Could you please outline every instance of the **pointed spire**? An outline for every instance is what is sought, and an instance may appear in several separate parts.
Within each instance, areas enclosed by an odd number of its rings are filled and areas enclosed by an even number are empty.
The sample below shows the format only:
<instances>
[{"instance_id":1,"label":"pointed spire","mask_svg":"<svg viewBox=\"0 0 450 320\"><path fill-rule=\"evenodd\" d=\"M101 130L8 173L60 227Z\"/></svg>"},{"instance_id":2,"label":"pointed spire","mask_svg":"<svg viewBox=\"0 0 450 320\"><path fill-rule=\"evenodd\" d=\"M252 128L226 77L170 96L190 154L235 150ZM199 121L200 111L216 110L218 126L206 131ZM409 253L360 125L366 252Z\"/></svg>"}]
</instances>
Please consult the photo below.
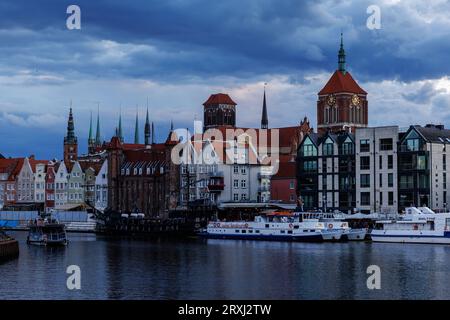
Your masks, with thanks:
<instances>
[{"instance_id":1,"label":"pointed spire","mask_svg":"<svg viewBox=\"0 0 450 320\"><path fill-rule=\"evenodd\" d=\"M138 116L138 112L136 109L136 116L135 125L135 129L134 142L135 144L139 144L139 127Z\"/></svg>"},{"instance_id":2,"label":"pointed spire","mask_svg":"<svg viewBox=\"0 0 450 320\"><path fill-rule=\"evenodd\" d=\"M149 145L151 133L149 118L148 106L147 105L146 119L144 131L145 137L145 145Z\"/></svg>"},{"instance_id":3,"label":"pointed spire","mask_svg":"<svg viewBox=\"0 0 450 320\"><path fill-rule=\"evenodd\" d=\"M70 102L70 108L68 121L67 128L67 134L64 140L65 140L65 142L69 144L73 144L77 143L77 138L75 137L74 128L74 122L72 110L72 99Z\"/></svg>"},{"instance_id":4,"label":"pointed spire","mask_svg":"<svg viewBox=\"0 0 450 320\"><path fill-rule=\"evenodd\" d=\"M343 34L341 31L341 40L340 47L338 55L338 70L342 72L343 72L344 75L346 73L345 58L345 52L343 44Z\"/></svg>"},{"instance_id":5,"label":"pointed spire","mask_svg":"<svg viewBox=\"0 0 450 320\"><path fill-rule=\"evenodd\" d=\"M155 142L155 135L154 124L152 120L151 127L151 136L152 144L156 143Z\"/></svg>"},{"instance_id":6,"label":"pointed spire","mask_svg":"<svg viewBox=\"0 0 450 320\"><path fill-rule=\"evenodd\" d=\"M101 142L100 129L99 110L99 103L98 105L97 122L96 132L96 136L95 143L97 146L101 146Z\"/></svg>"},{"instance_id":7,"label":"pointed spire","mask_svg":"<svg viewBox=\"0 0 450 320\"><path fill-rule=\"evenodd\" d=\"M266 96L266 84L264 84L264 88L263 105L262 112L261 125L261 129L268 129L268 117L267 113Z\"/></svg>"},{"instance_id":8,"label":"pointed spire","mask_svg":"<svg viewBox=\"0 0 450 320\"><path fill-rule=\"evenodd\" d=\"M93 138L92 121L92 110L90 113L90 120L89 133L88 142L88 146L91 146L93 143Z\"/></svg>"},{"instance_id":9,"label":"pointed spire","mask_svg":"<svg viewBox=\"0 0 450 320\"><path fill-rule=\"evenodd\" d=\"M174 128L173 120L171 118L170 127L170 132L173 132Z\"/></svg>"}]
</instances>

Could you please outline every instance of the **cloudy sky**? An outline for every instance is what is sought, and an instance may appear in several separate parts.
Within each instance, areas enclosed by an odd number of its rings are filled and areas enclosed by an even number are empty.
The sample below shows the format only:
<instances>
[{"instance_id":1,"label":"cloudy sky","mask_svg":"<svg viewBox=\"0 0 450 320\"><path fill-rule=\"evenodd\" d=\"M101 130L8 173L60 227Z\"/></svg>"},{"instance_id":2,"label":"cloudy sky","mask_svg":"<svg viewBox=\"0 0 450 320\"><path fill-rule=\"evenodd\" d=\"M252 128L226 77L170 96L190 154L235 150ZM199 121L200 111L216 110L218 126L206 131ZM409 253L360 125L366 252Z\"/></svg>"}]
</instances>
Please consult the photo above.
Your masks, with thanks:
<instances>
[{"instance_id":1,"label":"cloudy sky","mask_svg":"<svg viewBox=\"0 0 450 320\"><path fill-rule=\"evenodd\" d=\"M264 82L268 82L269 125L274 127L296 125L306 114L316 126L316 96L337 66L337 55L340 31L344 33L348 69L369 95L369 125L443 123L448 126L450 119L450 5L445 1L402 1L394 0L370 1L230 0L224 1L190 0L145 1L101 0L49 1L2 0L0 4L0 152L6 156L22 156L34 154L41 158L61 158L63 139L70 100L73 104L76 130L81 151L85 151L91 110L95 114L99 102L103 139L110 140L121 109L126 140L132 140L135 114L138 109L142 130L147 98L151 117L155 124L158 140L165 139L171 118L176 127L192 127L193 119L202 117L202 104L212 92L228 92L238 104L238 124L244 126L259 126ZM81 30L68 30L66 26L67 8L71 3L81 7ZM366 27L367 7L373 4L381 8L381 30L371 30Z\"/></svg>"}]
</instances>

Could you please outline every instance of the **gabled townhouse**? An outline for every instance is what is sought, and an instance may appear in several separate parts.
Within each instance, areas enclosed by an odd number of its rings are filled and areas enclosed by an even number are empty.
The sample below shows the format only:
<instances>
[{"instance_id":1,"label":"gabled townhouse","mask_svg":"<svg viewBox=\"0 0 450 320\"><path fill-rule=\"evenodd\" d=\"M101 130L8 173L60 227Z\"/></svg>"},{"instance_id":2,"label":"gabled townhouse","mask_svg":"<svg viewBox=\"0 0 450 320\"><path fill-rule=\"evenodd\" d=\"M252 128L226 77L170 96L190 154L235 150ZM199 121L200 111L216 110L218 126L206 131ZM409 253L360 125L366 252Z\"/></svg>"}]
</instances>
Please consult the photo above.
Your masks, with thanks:
<instances>
[{"instance_id":1,"label":"gabled townhouse","mask_svg":"<svg viewBox=\"0 0 450 320\"><path fill-rule=\"evenodd\" d=\"M46 169L45 182L45 208L46 212L51 212L55 207L55 187L56 169L57 163L53 162L55 161L50 161L47 165Z\"/></svg>"},{"instance_id":2,"label":"gabled townhouse","mask_svg":"<svg viewBox=\"0 0 450 320\"><path fill-rule=\"evenodd\" d=\"M47 161L38 162L31 160L30 159L30 164L33 171L34 181L34 185L33 189L34 195L34 202L37 203L45 203L45 196L46 184L45 186L46 169Z\"/></svg>"},{"instance_id":3,"label":"gabled townhouse","mask_svg":"<svg viewBox=\"0 0 450 320\"><path fill-rule=\"evenodd\" d=\"M17 198L16 203L30 203L34 202L34 173L30 164L30 160L27 156L24 160L23 164L17 177Z\"/></svg>"},{"instance_id":4,"label":"gabled townhouse","mask_svg":"<svg viewBox=\"0 0 450 320\"><path fill-rule=\"evenodd\" d=\"M68 204L71 205L80 204L84 204L84 174L80 164L77 160L72 165L72 167L68 176L67 187Z\"/></svg>"},{"instance_id":5,"label":"gabled townhouse","mask_svg":"<svg viewBox=\"0 0 450 320\"><path fill-rule=\"evenodd\" d=\"M97 210L104 211L108 206L108 161L109 160L105 159L102 164L102 165L95 178L95 207Z\"/></svg>"},{"instance_id":6,"label":"gabled townhouse","mask_svg":"<svg viewBox=\"0 0 450 320\"><path fill-rule=\"evenodd\" d=\"M22 167L25 158L10 158L8 159L0 159L0 208L10 205L14 204L16 200L16 179Z\"/></svg>"},{"instance_id":7,"label":"gabled townhouse","mask_svg":"<svg viewBox=\"0 0 450 320\"><path fill-rule=\"evenodd\" d=\"M266 202L270 200L270 178L274 166L261 164L258 153L246 132L241 132L236 139L221 139L217 136L212 139L197 133L187 144L181 144L177 147L183 146L184 157L180 166L180 199L179 203L181 207L186 207L188 198L191 203L217 206L224 203Z\"/></svg>"},{"instance_id":8,"label":"gabled townhouse","mask_svg":"<svg viewBox=\"0 0 450 320\"><path fill-rule=\"evenodd\" d=\"M55 209L61 209L65 208L68 202L68 173L67 168L64 161L59 161L55 166L56 171L55 180Z\"/></svg>"}]
</instances>

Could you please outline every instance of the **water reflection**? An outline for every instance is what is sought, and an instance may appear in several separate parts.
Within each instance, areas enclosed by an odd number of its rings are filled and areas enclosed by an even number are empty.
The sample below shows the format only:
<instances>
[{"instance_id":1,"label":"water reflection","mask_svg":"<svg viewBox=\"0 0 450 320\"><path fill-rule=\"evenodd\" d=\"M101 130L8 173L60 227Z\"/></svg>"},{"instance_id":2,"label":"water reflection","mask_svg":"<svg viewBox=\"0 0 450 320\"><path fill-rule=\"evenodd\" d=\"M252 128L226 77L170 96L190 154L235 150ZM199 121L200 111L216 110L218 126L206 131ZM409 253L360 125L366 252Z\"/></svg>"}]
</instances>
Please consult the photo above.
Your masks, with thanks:
<instances>
[{"instance_id":1,"label":"water reflection","mask_svg":"<svg viewBox=\"0 0 450 320\"><path fill-rule=\"evenodd\" d=\"M450 289L447 285L450 279L450 246L355 243L295 243L193 239L179 240L156 239L151 241L122 239L109 239L83 234L69 234L69 245L65 248L49 248L25 245L26 234L20 232L15 235L20 241L20 258L0 264L0 298L19 299L215 299L446 299L450 298ZM71 291L66 288L66 267L72 264L80 266L82 274L82 290ZM381 290L368 290L366 284L367 279L366 268L374 264L381 267Z\"/></svg>"}]
</instances>

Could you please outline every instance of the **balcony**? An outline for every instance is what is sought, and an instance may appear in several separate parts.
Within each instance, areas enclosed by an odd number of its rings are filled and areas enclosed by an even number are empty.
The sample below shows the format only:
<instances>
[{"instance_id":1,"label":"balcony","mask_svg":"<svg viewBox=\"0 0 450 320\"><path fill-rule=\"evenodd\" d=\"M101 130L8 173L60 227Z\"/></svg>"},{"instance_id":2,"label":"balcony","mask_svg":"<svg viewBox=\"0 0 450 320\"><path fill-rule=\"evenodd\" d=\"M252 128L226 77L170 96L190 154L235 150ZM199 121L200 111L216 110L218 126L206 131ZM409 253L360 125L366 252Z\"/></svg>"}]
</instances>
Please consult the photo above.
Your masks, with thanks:
<instances>
[{"instance_id":1,"label":"balcony","mask_svg":"<svg viewBox=\"0 0 450 320\"><path fill-rule=\"evenodd\" d=\"M224 183L217 183L215 184L208 184L208 190L211 192L220 192L224 190L224 185L225 187Z\"/></svg>"},{"instance_id":2,"label":"balcony","mask_svg":"<svg viewBox=\"0 0 450 320\"><path fill-rule=\"evenodd\" d=\"M399 152L412 152L427 151L426 145L425 144L421 146L416 146L400 145Z\"/></svg>"}]
</instances>

